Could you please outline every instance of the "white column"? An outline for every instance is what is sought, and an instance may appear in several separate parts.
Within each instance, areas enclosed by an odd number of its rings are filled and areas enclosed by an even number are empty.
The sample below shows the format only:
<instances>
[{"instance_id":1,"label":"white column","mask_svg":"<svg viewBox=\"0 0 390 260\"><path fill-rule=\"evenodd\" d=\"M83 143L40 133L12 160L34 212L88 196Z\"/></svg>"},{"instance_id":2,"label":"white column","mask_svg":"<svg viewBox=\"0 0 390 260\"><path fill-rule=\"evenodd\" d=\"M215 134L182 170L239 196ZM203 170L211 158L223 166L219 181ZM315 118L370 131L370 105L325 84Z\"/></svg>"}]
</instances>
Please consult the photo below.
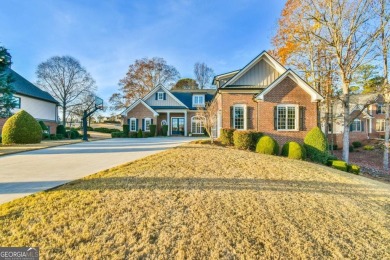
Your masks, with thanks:
<instances>
[{"instance_id":1,"label":"white column","mask_svg":"<svg viewBox=\"0 0 390 260\"><path fill-rule=\"evenodd\" d=\"M167 112L167 119L168 131L167 136L170 136L170 133L171 129L170 131L171 127L170 125L171 123L170 116L170 112Z\"/></svg>"},{"instance_id":2,"label":"white column","mask_svg":"<svg viewBox=\"0 0 390 260\"><path fill-rule=\"evenodd\" d=\"M185 119L184 132L184 136L188 136L187 133L188 132L187 129L187 124L188 126L187 121L187 111L185 111Z\"/></svg>"}]
</instances>

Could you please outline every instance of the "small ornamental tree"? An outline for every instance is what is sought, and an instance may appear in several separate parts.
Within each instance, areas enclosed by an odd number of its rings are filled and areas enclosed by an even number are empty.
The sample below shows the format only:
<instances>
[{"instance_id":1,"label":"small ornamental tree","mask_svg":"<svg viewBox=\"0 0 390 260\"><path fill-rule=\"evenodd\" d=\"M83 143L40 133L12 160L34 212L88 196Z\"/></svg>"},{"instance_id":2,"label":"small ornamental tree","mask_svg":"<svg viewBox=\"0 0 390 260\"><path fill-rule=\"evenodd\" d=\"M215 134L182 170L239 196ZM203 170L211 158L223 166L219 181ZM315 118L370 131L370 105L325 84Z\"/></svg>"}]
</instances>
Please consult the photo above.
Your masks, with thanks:
<instances>
[{"instance_id":1,"label":"small ornamental tree","mask_svg":"<svg viewBox=\"0 0 390 260\"><path fill-rule=\"evenodd\" d=\"M324 133L323 133L319 127L314 128L308 132L304 140L304 147L306 148L307 154L307 155L312 161L322 163L322 164L326 164L329 156L329 154L327 150L328 148L328 143Z\"/></svg>"},{"instance_id":2,"label":"small ornamental tree","mask_svg":"<svg viewBox=\"0 0 390 260\"><path fill-rule=\"evenodd\" d=\"M205 107L200 107L202 106L197 107L197 112L196 114L198 117L203 119L203 126L204 130L209 137L210 138L210 142L213 143L214 141L215 136L214 135L213 130L216 125L217 119L216 113L217 109L217 103L214 101L210 101L205 104Z\"/></svg>"},{"instance_id":3,"label":"small ornamental tree","mask_svg":"<svg viewBox=\"0 0 390 260\"><path fill-rule=\"evenodd\" d=\"M25 144L40 143L42 138L42 129L40 125L35 118L33 118L30 114L23 110L22 110L9 118L4 125L2 131L2 140L3 144Z\"/></svg>"}]
</instances>

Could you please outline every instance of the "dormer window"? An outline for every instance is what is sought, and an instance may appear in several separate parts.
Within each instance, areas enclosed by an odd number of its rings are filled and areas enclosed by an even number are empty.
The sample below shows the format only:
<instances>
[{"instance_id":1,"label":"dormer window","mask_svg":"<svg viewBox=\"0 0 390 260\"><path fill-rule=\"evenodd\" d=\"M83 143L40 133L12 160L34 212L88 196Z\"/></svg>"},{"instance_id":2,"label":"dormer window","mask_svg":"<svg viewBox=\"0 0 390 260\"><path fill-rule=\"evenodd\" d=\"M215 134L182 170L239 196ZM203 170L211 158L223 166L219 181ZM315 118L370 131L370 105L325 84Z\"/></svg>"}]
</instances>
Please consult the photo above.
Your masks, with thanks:
<instances>
[{"instance_id":1,"label":"dormer window","mask_svg":"<svg viewBox=\"0 0 390 260\"><path fill-rule=\"evenodd\" d=\"M205 104L205 96L203 95L193 95L193 106L204 106Z\"/></svg>"},{"instance_id":2,"label":"dormer window","mask_svg":"<svg viewBox=\"0 0 390 260\"><path fill-rule=\"evenodd\" d=\"M157 100L164 100L164 92L158 92L157 95Z\"/></svg>"}]
</instances>

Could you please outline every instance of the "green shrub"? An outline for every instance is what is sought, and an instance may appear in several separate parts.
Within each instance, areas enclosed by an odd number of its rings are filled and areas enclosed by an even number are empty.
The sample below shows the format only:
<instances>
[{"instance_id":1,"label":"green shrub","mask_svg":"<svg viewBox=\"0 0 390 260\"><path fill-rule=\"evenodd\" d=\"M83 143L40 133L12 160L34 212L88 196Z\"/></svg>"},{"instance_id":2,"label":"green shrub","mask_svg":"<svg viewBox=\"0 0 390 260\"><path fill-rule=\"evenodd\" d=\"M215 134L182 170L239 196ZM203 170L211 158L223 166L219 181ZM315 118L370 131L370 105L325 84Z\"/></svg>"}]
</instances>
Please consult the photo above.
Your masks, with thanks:
<instances>
[{"instance_id":1,"label":"green shrub","mask_svg":"<svg viewBox=\"0 0 390 260\"><path fill-rule=\"evenodd\" d=\"M75 137L76 138L82 137L81 136L81 135L78 130L77 130L74 128L73 127L70 131L74 133Z\"/></svg>"},{"instance_id":2,"label":"green shrub","mask_svg":"<svg viewBox=\"0 0 390 260\"><path fill-rule=\"evenodd\" d=\"M307 133L306 137L304 139L304 146L306 150L307 154L307 155L312 161L317 162L324 164L326 164L329 155L327 150L328 146L327 140L324 134L319 127L315 127Z\"/></svg>"},{"instance_id":3,"label":"green shrub","mask_svg":"<svg viewBox=\"0 0 390 260\"><path fill-rule=\"evenodd\" d=\"M101 128L94 128L94 131L104 133L110 133L117 132L121 132L121 130L117 129L104 128L100 127Z\"/></svg>"},{"instance_id":4,"label":"green shrub","mask_svg":"<svg viewBox=\"0 0 390 260\"><path fill-rule=\"evenodd\" d=\"M233 142L235 147L239 149L248 150L252 147L252 136L250 131L235 131L233 134Z\"/></svg>"},{"instance_id":5,"label":"green shrub","mask_svg":"<svg viewBox=\"0 0 390 260\"><path fill-rule=\"evenodd\" d=\"M129 137L132 138L137 138L137 132L130 132Z\"/></svg>"},{"instance_id":6,"label":"green shrub","mask_svg":"<svg viewBox=\"0 0 390 260\"><path fill-rule=\"evenodd\" d=\"M42 133L42 140L45 140L50 139L50 134L48 133Z\"/></svg>"},{"instance_id":7,"label":"green shrub","mask_svg":"<svg viewBox=\"0 0 390 260\"><path fill-rule=\"evenodd\" d=\"M150 132L150 136L152 137L156 136L156 132L157 126L153 124L151 124L150 126L149 124Z\"/></svg>"},{"instance_id":8,"label":"green shrub","mask_svg":"<svg viewBox=\"0 0 390 260\"><path fill-rule=\"evenodd\" d=\"M2 136L0 134L0 143L2 143Z\"/></svg>"},{"instance_id":9,"label":"green shrub","mask_svg":"<svg viewBox=\"0 0 390 260\"><path fill-rule=\"evenodd\" d=\"M328 158L326 165L328 166L332 166L333 161L338 160L338 158L334 155L329 155Z\"/></svg>"},{"instance_id":10,"label":"green shrub","mask_svg":"<svg viewBox=\"0 0 390 260\"><path fill-rule=\"evenodd\" d=\"M41 127L42 131L48 131L48 128L43 121L40 121L38 122Z\"/></svg>"},{"instance_id":11,"label":"green shrub","mask_svg":"<svg viewBox=\"0 0 390 260\"><path fill-rule=\"evenodd\" d=\"M303 160L306 159L306 152L304 147L300 144L296 142L291 141L284 144L282 148L281 155L293 159Z\"/></svg>"},{"instance_id":12,"label":"green shrub","mask_svg":"<svg viewBox=\"0 0 390 260\"><path fill-rule=\"evenodd\" d=\"M371 151L375 149L375 147L371 145L365 145L363 148L363 150L366 150Z\"/></svg>"},{"instance_id":13,"label":"green shrub","mask_svg":"<svg viewBox=\"0 0 390 260\"><path fill-rule=\"evenodd\" d=\"M351 145L349 145L349 152L354 152L354 147Z\"/></svg>"},{"instance_id":14,"label":"green shrub","mask_svg":"<svg viewBox=\"0 0 390 260\"><path fill-rule=\"evenodd\" d=\"M272 137L268 136L264 136L260 138L256 146L256 151L257 153L274 155L278 155L279 153L279 146L278 144Z\"/></svg>"},{"instance_id":15,"label":"green shrub","mask_svg":"<svg viewBox=\"0 0 390 260\"><path fill-rule=\"evenodd\" d=\"M129 125L123 125L123 135L124 137L128 137L129 136L129 132L130 130Z\"/></svg>"},{"instance_id":16,"label":"green shrub","mask_svg":"<svg viewBox=\"0 0 390 260\"><path fill-rule=\"evenodd\" d=\"M221 128L220 138L219 138L221 143L224 145L232 145L234 144L233 135L236 129L223 128L222 130Z\"/></svg>"},{"instance_id":17,"label":"green shrub","mask_svg":"<svg viewBox=\"0 0 390 260\"><path fill-rule=\"evenodd\" d=\"M142 138L143 137L143 133L141 129L139 129L137 133L137 138Z\"/></svg>"},{"instance_id":18,"label":"green shrub","mask_svg":"<svg viewBox=\"0 0 390 260\"><path fill-rule=\"evenodd\" d=\"M39 123L30 114L23 110L21 110L9 118L5 123L2 130L2 144L25 144L40 143L42 139L42 129Z\"/></svg>"},{"instance_id":19,"label":"green shrub","mask_svg":"<svg viewBox=\"0 0 390 260\"><path fill-rule=\"evenodd\" d=\"M56 135L57 134L50 134L50 139L53 140L57 140L58 139Z\"/></svg>"},{"instance_id":20,"label":"green shrub","mask_svg":"<svg viewBox=\"0 0 390 260\"><path fill-rule=\"evenodd\" d=\"M352 145L354 148L358 148L362 147L362 143L358 141L354 141L353 143L352 141Z\"/></svg>"},{"instance_id":21,"label":"green shrub","mask_svg":"<svg viewBox=\"0 0 390 260\"><path fill-rule=\"evenodd\" d=\"M112 132L111 135L112 138L120 138L125 137L125 134L122 132Z\"/></svg>"},{"instance_id":22,"label":"green shrub","mask_svg":"<svg viewBox=\"0 0 390 260\"><path fill-rule=\"evenodd\" d=\"M332 167L337 169L343 171L347 172L348 168L348 164L346 162L339 160L334 160L332 163Z\"/></svg>"},{"instance_id":23,"label":"green shrub","mask_svg":"<svg viewBox=\"0 0 390 260\"><path fill-rule=\"evenodd\" d=\"M162 136L167 136L168 130L168 125L163 125L161 131L162 129Z\"/></svg>"},{"instance_id":24,"label":"green shrub","mask_svg":"<svg viewBox=\"0 0 390 260\"><path fill-rule=\"evenodd\" d=\"M259 140L263 135L263 133L262 132L252 131L251 130L252 144L250 149L253 150L257 149L256 148L256 146Z\"/></svg>"},{"instance_id":25,"label":"green shrub","mask_svg":"<svg viewBox=\"0 0 390 260\"><path fill-rule=\"evenodd\" d=\"M151 132L142 132L142 136L143 138L147 138L153 136L149 133Z\"/></svg>"},{"instance_id":26,"label":"green shrub","mask_svg":"<svg viewBox=\"0 0 390 260\"><path fill-rule=\"evenodd\" d=\"M61 135L66 136L66 130L64 126L62 125L58 125L56 128L56 134L63 134Z\"/></svg>"},{"instance_id":27,"label":"green shrub","mask_svg":"<svg viewBox=\"0 0 390 260\"><path fill-rule=\"evenodd\" d=\"M337 150L338 149L338 145L337 144L333 144L333 147L330 143L328 146L328 150Z\"/></svg>"},{"instance_id":28,"label":"green shrub","mask_svg":"<svg viewBox=\"0 0 390 260\"><path fill-rule=\"evenodd\" d=\"M59 140L65 139L63 138L65 137L61 134L56 134L56 138Z\"/></svg>"},{"instance_id":29,"label":"green shrub","mask_svg":"<svg viewBox=\"0 0 390 260\"><path fill-rule=\"evenodd\" d=\"M349 165L348 166L348 172L358 175L359 175L360 171L360 166L353 164Z\"/></svg>"}]
</instances>

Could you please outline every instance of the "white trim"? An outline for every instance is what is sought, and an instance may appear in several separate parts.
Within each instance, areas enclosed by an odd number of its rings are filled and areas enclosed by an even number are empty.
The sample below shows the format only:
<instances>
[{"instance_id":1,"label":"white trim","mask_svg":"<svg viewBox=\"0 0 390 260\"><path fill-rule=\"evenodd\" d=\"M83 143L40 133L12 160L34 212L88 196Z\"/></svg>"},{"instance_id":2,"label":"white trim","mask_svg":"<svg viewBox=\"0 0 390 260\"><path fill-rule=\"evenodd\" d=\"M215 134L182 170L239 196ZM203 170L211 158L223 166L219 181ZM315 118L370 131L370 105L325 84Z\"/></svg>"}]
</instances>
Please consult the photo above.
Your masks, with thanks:
<instances>
[{"instance_id":1,"label":"white trim","mask_svg":"<svg viewBox=\"0 0 390 260\"><path fill-rule=\"evenodd\" d=\"M263 59L265 61L271 66L280 74L282 74L286 72L286 68L284 67L279 63L270 55L265 51L264 51L260 54L242 69L234 76L224 84L220 87L223 88L234 83L261 60Z\"/></svg>"},{"instance_id":2,"label":"white trim","mask_svg":"<svg viewBox=\"0 0 390 260\"><path fill-rule=\"evenodd\" d=\"M164 100L164 93L166 93L162 91L158 91L157 94L157 100ZM160 94L162 94L162 98L160 98Z\"/></svg>"},{"instance_id":3,"label":"white trim","mask_svg":"<svg viewBox=\"0 0 390 260\"><path fill-rule=\"evenodd\" d=\"M127 116L128 112L132 110L134 108L139 104L141 103L142 104L153 113L154 116L158 116L159 114L154 110L146 103L141 99L139 99L136 101L122 112L121 115L126 116Z\"/></svg>"},{"instance_id":4,"label":"white trim","mask_svg":"<svg viewBox=\"0 0 390 260\"><path fill-rule=\"evenodd\" d=\"M149 98L157 91L161 89L166 93L169 95L177 102L181 105L187 108L188 108L187 106L178 99L167 89L161 84L158 84L155 88L150 91L144 98L143 96L143 100L147 100Z\"/></svg>"},{"instance_id":5,"label":"white trim","mask_svg":"<svg viewBox=\"0 0 390 260\"><path fill-rule=\"evenodd\" d=\"M311 96L311 101L313 102L322 101L324 98L316 91L298 76L296 73L289 69L277 79L273 82L265 89L258 95L257 95L255 99L258 100L264 100L264 96L268 93L276 86L280 83L288 76L295 82L305 91Z\"/></svg>"},{"instance_id":6,"label":"white trim","mask_svg":"<svg viewBox=\"0 0 390 260\"><path fill-rule=\"evenodd\" d=\"M185 132L186 122L185 117L171 117L170 124L171 122L171 135L173 135L173 123L172 125L173 119L184 119L184 130Z\"/></svg>"},{"instance_id":7,"label":"white trim","mask_svg":"<svg viewBox=\"0 0 390 260\"><path fill-rule=\"evenodd\" d=\"M193 122L196 121L200 121L201 125L201 128L204 128L204 124L205 118L204 116L199 116L195 115L191 117L191 133L194 134L203 134L203 130L201 133L194 132L192 126L193 128Z\"/></svg>"},{"instance_id":8,"label":"white trim","mask_svg":"<svg viewBox=\"0 0 390 260\"><path fill-rule=\"evenodd\" d=\"M193 94L192 97L192 107L204 107L205 105L205 94ZM201 97L203 98L203 102L201 103L195 103L195 97L198 97L198 101L200 96Z\"/></svg>"},{"instance_id":9,"label":"white trim","mask_svg":"<svg viewBox=\"0 0 390 260\"><path fill-rule=\"evenodd\" d=\"M279 131L299 131L299 105L295 104L279 104L278 106L277 104L276 115L276 130ZM279 129L278 123L279 121L279 117L278 108L280 107L285 107L286 109L286 128L284 129ZM287 129L288 127L288 107L294 107L295 109L295 128L293 129Z\"/></svg>"},{"instance_id":10,"label":"white trim","mask_svg":"<svg viewBox=\"0 0 390 260\"><path fill-rule=\"evenodd\" d=\"M375 122L375 131L381 133L385 132L386 124L386 123L385 119L376 119ZM377 130L377 124L380 122L384 123L383 124L383 130Z\"/></svg>"},{"instance_id":11,"label":"white trim","mask_svg":"<svg viewBox=\"0 0 390 260\"><path fill-rule=\"evenodd\" d=\"M129 132L136 132L137 130L137 119L134 117L128 119L129 121ZM135 122L134 127L135 125L135 129L133 131L131 128L131 122L133 121Z\"/></svg>"},{"instance_id":12,"label":"white trim","mask_svg":"<svg viewBox=\"0 0 390 260\"><path fill-rule=\"evenodd\" d=\"M233 128L237 130L247 130L247 105L245 104L235 104L237 105L233 105ZM243 110L244 123L243 127L245 128L242 129L237 129L235 123L235 113L236 113L235 109L236 107L240 107L243 108L244 112Z\"/></svg>"},{"instance_id":13,"label":"white trim","mask_svg":"<svg viewBox=\"0 0 390 260\"><path fill-rule=\"evenodd\" d=\"M150 132L150 127L149 128L149 130L147 130L146 125L146 121L149 121L149 127L151 123L152 118L146 117L148 118L144 118L144 124L143 128L145 132Z\"/></svg>"},{"instance_id":14,"label":"white trim","mask_svg":"<svg viewBox=\"0 0 390 260\"><path fill-rule=\"evenodd\" d=\"M362 129L362 120L358 118L357 118L353 120L351 124L353 126L355 122L358 122L359 120L359 128L361 129L357 130L352 130L351 128L350 132L364 132Z\"/></svg>"}]
</instances>

